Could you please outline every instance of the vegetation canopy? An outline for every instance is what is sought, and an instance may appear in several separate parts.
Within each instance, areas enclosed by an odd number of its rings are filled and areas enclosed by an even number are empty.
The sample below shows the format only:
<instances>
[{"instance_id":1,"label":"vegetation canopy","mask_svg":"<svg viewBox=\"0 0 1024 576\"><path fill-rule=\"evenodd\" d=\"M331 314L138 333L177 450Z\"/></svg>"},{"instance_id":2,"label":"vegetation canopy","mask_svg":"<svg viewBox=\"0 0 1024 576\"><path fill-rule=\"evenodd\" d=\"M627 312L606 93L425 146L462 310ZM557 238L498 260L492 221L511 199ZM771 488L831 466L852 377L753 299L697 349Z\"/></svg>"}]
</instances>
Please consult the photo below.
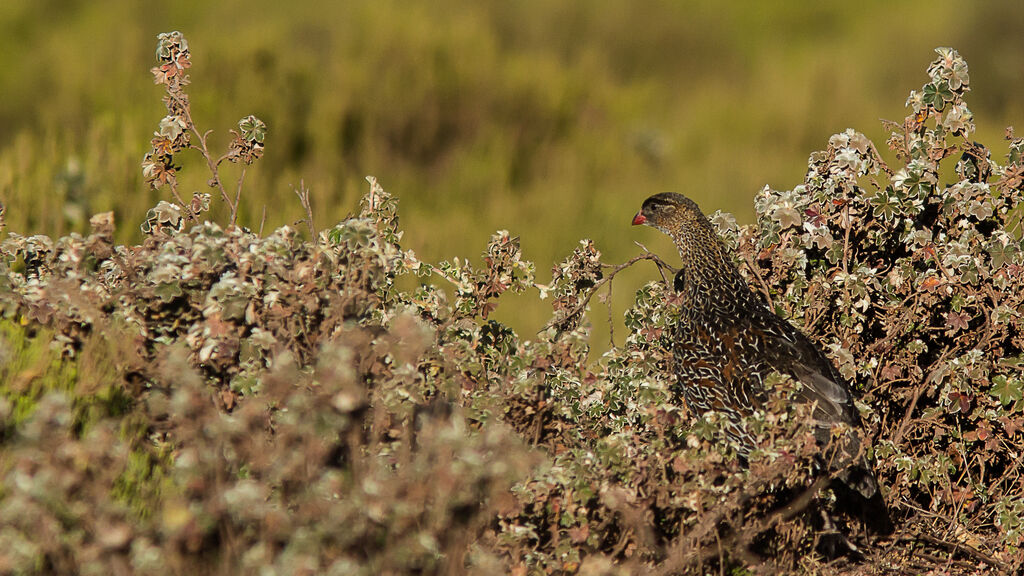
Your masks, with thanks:
<instances>
[{"instance_id":1,"label":"vegetation canopy","mask_svg":"<svg viewBox=\"0 0 1024 576\"><path fill-rule=\"evenodd\" d=\"M852 386L897 531L892 538L870 541L853 521L845 526L866 557L829 563L814 553L817 534L806 515L810 501L828 507L832 497L813 476L815 441L790 383L779 377L769 407L745 422L757 444L741 467L733 444L718 441L721 419L693 416L671 400L671 333L679 311L670 273L642 287L625 317L624 343L592 359L586 310L624 268L651 260L651 278L668 266L647 251L621 265L605 264L595 243L584 239L555 269L551 284L538 285L514 235L496 231L476 262L459 259L430 264L403 247L397 200L372 179L357 213L326 230L316 231L308 191L297 189L312 241L287 226L266 234L236 225L246 171L227 184L218 172L224 161L250 166L273 141L273 129L251 115L241 119L225 154L217 156L193 121L187 93L190 48L180 33L161 34L154 73L168 106L142 167L146 181L168 194L140 226L146 237L139 245L117 245L112 213L92 217L90 234L53 238L9 233L0 248L0 573L294 574L543 573L615 574L792 573L1018 572L1024 568L1024 484L1021 480L1024 419L1024 248L1021 241L1024 141L1008 130L1005 155L971 140L974 120L963 98L971 87L967 65L953 49L940 48L921 90L910 93L907 119L889 126L896 165L885 164L872 142L853 129L831 137L825 150L811 154L804 183L784 192L766 188L755 198L757 224L741 227L725 212L712 218L747 278L769 305L820 344ZM490 317L503 292L534 292L552 303L551 320L536 334L520 335ZM212 194L179 195L175 176L199 159L209 169ZM216 196L230 218L224 225L202 219Z\"/></svg>"}]
</instances>

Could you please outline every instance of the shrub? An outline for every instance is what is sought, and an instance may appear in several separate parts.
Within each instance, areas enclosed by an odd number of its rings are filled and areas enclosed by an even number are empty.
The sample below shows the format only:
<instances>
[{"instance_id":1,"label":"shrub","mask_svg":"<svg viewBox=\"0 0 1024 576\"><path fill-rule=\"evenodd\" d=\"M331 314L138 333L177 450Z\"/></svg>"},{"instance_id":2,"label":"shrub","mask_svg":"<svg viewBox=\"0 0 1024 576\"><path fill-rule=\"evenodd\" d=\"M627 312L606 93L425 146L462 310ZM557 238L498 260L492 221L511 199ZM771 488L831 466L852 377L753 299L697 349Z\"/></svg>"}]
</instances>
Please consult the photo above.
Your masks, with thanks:
<instances>
[{"instance_id":1,"label":"shrub","mask_svg":"<svg viewBox=\"0 0 1024 576\"><path fill-rule=\"evenodd\" d=\"M584 240L539 291L553 300L552 322L528 340L489 317L503 293L534 287L533 269L508 231L494 233L477 264L459 259L430 265L402 247L396 200L372 179L359 213L305 242L288 226L263 236L234 225L235 201L229 226L187 222L197 213L176 198L155 208L140 246L114 246L112 215L94 216L92 233L56 239L12 235L0 245L4 322L0 353L22 360L3 369L0 440L0 571L27 573L333 573L702 573L711 569L819 572L829 569L813 552L816 533L802 514L811 499L829 505L808 464L816 446L781 379L771 409L747 422L760 442L747 467L739 466L733 447L716 441L716 421L692 418L671 402L668 348L677 307L670 281L643 286L626 316L626 342L591 362L585 312L591 297L625 267L605 265L595 244ZM714 217L751 280L775 309L820 342L856 389L886 495L901 528L891 541L870 544L848 525L868 556L864 563L842 565L851 572L1021 570L1021 387L1021 248L1022 140L1010 137L1010 153L1002 166L969 137L973 125L963 97L969 86L966 64L953 50L940 49L926 86L907 100L912 113L889 140L900 166L893 170L864 136L848 130L811 157L805 183L787 192L765 190L757 199L758 223L740 229L727 214ZM182 38L161 35L161 46L176 41L179 58L188 47ZM426 281L443 278L450 291Z\"/></svg>"}]
</instances>

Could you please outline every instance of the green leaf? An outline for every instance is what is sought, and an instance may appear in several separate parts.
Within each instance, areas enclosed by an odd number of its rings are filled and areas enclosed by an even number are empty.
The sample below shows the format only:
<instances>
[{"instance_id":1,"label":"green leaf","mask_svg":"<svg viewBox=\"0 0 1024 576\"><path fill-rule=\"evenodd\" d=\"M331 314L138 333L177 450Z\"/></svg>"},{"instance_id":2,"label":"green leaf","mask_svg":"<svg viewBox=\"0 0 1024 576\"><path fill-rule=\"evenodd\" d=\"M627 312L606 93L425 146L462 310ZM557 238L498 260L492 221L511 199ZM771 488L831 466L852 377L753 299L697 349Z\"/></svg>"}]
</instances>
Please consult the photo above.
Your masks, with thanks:
<instances>
[{"instance_id":1,"label":"green leaf","mask_svg":"<svg viewBox=\"0 0 1024 576\"><path fill-rule=\"evenodd\" d=\"M1003 406L1006 406L1013 402L1024 399L1024 382L1015 378L1008 378L1002 375L998 375L992 379L993 385L990 392L1000 401Z\"/></svg>"},{"instance_id":2,"label":"green leaf","mask_svg":"<svg viewBox=\"0 0 1024 576\"><path fill-rule=\"evenodd\" d=\"M1012 242L1003 245L998 242L993 242L989 249L989 253L992 259L992 267L996 269L1001 267L1008 262L1012 262L1018 250L1016 244Z\"/></svg>"}]
</instances>

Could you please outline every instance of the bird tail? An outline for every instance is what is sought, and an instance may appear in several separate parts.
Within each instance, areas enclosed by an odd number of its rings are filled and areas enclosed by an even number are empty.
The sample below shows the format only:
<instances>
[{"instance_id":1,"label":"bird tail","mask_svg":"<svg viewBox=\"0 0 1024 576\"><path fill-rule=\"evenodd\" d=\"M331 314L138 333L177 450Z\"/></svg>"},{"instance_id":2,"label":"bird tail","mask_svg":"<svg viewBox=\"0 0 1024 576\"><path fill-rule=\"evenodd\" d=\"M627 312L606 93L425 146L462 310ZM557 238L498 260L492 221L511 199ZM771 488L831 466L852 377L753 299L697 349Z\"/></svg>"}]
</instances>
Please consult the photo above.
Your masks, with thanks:
<instances>
[{"instance_id":1,"label":"bird tail","mask_svg":"<svg viewBox=\"0 0 1024 576\"><path fill-rule=\"evenodd\" d=\"M847 468L838 475L832 487L835 492L842 511L861 520L870 532L880 535L890 535L895 529L876 479L870 470L861 466L855 465Z\"/></svg>"}]
</instances>

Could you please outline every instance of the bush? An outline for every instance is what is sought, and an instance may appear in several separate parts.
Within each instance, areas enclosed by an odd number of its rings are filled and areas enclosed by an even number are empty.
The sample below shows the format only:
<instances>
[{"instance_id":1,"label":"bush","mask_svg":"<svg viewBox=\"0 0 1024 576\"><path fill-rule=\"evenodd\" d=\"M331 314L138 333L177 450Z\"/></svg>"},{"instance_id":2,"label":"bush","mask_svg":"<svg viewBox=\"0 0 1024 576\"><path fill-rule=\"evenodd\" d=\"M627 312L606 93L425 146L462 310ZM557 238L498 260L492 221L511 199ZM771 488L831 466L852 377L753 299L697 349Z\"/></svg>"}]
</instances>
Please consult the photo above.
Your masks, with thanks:
<instances>
[{"instance_id":1,"label":"bush","mask_svg":"<svg viewBox=\"0 0 1024 576\"><path fill-rule=\"evenodd\" d=\"M973 125L963 97L969 86L966 64L953 50L940 49L926 86L907 101L912 113L888 141L900 165L891 169L866 137L847 130L810 158L805 184L783 193L766 189L757 199L758 225L740 228L724 213L714 218L765 299L822 345L856 389L881 479L900 528L893 540L869 543L853 524L847 526L868 557L829 568L813 551L816 533L802 513L811 499L830 504L810 472L815 443L782 383L772 409L747 423L760 439L747 467L740 467L731 446L717 442L716 421L692 418L671 402L668 346L677 308L670 280L643 286L626 316L626 342L591 362L585 311L592 297L625 267L604 264L594 243L583 241L539 291L554 302L551 323L528 340L488 317L503 293L537 286L515 238L502 230L493 235L477 264L459 259L430 265L402 247L396 200L372 179L359 213L306 242L287 226L265 236L241 228L199 221L196 209L165 201L151 213L141 245L114 245L112 215L94 216L92 233L55 239L11 235L1 245L3 327L0 354L19 359L3 368L0 480L0 571L23 573L320 573L343 574L456 573L703 573L711 569L822 572L1021 570L1023 497L1020 484L1022 436L1021 270L1022 141L1010 136L1010 153L1002 166L969 138ZM240 196L221 195L235 215ZM426 282L437 276L450 290Z\"/></svg>"}]
</instances>

